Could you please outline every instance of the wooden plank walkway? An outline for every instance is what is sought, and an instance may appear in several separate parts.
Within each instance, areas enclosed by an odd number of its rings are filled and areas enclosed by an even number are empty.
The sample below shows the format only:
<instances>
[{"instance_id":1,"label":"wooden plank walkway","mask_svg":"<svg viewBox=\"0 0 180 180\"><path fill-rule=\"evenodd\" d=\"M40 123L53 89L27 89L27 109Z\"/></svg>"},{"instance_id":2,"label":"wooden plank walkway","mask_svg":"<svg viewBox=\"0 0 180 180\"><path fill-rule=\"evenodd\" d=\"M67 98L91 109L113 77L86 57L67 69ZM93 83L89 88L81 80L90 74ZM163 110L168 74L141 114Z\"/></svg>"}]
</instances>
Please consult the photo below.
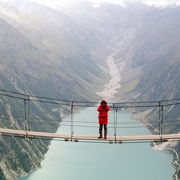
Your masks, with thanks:
<instances>
[{"instance_id":1,"label":"wooden plank walkway","mask_svg":"<svg viewBox=\"0 0 180 180\"><path fill-rule=\"evenodd\" d=\"M120 142L139 141L161 141L176 140L180 140L180 134L166 134L161 136L159 135L151 135L127 136L117 136L116 139L112 136L107 137L107 139L106 140L102 139L99 139L95 136L78 136L74 135L72 138L70 135L67 135L56 133L38 132L34 131L16 130L12 129L0 128L0 135L5 136L11 136L31 138L46 138L50 139L52 138L61 139L66 141L70 140L79 141L104 141L111 142L116 141Z\"/></svg>"}]
</instances>

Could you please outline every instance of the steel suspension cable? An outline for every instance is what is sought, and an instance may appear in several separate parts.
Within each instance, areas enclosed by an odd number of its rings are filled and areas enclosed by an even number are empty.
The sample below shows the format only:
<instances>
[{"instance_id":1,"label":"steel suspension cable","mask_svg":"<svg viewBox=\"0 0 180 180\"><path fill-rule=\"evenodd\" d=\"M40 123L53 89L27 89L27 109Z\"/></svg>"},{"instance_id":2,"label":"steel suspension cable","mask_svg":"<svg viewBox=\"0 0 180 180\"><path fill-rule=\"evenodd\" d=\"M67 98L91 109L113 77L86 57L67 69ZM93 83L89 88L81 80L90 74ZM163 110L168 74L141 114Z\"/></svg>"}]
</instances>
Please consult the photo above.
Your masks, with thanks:
<instances>
[{"instance_id":1,"label":"steel suspension cable","mask_svg":"<svg viewBox=\"0 0 180 180\"><path fill-rule=\"evenodd\" d=\"M73 111L74 105L73 107L73 103L72 101L71 108L71 142L74 134L73 123Z\"/></svg>"},{"instance_id":2,"label":"steel suspension cable","mask_svg":"<svg viewBox=\"0 0 180 180\"><path fill-rule=\"evenodd\" d=\"M55 98L46 97L38 96L34 96L29 94L21 93L16 92L3 89L0 89L3 93L0 93L0 95L5 96L21 99L23 99L28 96L31 101L38 101L44 103L59 104L64 103L64 105L68 105L74 102L74 106L76 106L76 104L80 104L77 106L92 107L90 106L94 107L98 102L90 102L76 101L66 100ZM163 106L171 106L176 104L180 104L180 98L175 98L177 99L165 100L158 101L154 101L130 102L118 102L113 104L119 105L120 106L116 108L125 108L142 107L157 107L159 106L159 102L161 102ZM108 103L112 105L113 103ZM131 104L131 106L127 105L130 104ZM150 105L145 105L148 104ZM144 105L141 105L142 104Z\"/></svg>"}]
</instances>

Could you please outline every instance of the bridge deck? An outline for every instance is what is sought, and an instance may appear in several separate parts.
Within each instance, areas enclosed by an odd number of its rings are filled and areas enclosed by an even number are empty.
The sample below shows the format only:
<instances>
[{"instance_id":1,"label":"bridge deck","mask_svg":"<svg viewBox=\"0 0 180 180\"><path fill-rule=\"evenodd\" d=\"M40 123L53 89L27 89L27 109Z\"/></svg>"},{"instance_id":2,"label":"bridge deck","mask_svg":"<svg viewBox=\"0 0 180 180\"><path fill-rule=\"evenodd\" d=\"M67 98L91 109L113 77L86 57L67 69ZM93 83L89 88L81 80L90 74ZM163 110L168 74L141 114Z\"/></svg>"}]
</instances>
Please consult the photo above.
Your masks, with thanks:
<instances>
[{"instance_id":1,"label":"bridge deck","mask_svg":"<svg viewBox=\"0 0 180 180\"><path fill-rule=\"evenodd\" d=\"M71 136L57 133L37 132L33 131L18 130L10 129L0 128L0 135L7 136L14 136L32 138L53 138L62 139L66 140L66 141L71 139L77 141L79 140L90 141L90 140L97 141L115 141L115 137L113 136L109 136L106 140L102 139L99 139L95 136L77 136L75 135L71 138ZM159 141L176 140L180 140L180 134L166 134L161 136L159 135L145 135L133 136L118 136L117 135L116 140L120 142L133 141Z\"/></svg>"}]
</instances>

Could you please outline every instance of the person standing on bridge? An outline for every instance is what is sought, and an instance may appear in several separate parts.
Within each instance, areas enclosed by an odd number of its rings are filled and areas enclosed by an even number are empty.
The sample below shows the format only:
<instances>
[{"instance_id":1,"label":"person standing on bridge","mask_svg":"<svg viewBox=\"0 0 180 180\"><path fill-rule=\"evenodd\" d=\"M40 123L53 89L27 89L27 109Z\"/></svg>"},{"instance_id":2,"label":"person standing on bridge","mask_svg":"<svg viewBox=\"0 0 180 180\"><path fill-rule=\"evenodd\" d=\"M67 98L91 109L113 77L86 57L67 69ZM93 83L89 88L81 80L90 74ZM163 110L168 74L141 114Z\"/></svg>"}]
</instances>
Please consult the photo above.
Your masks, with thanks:
<instances>
[{"instance_id":1,"label":"person standing on bridge","mask_svg":"<svg viewBox=\"0 0 180 180\"><path fill-rule=\"evenodd\" d=\"M104 139L108 138L107 137L107 132L108 116L108 112L110 109L108 105L107 104L106 100L102 100L100 105L97 110L99 113L99 117L98 115L99 121L99 138L102 138L102 132L104 126Z\"/></svg>"}]
</instances>

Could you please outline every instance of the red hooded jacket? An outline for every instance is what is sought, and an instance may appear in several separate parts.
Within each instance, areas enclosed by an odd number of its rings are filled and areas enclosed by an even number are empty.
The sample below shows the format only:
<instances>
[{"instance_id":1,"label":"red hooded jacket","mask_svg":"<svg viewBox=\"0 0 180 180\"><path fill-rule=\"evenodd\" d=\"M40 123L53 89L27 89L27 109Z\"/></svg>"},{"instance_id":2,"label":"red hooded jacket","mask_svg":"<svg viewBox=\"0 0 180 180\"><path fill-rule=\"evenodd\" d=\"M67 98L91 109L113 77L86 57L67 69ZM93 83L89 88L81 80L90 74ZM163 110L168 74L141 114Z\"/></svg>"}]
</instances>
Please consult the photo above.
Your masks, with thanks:
<instances>
[{"instance_id":1,"label":"red hooded jacket","mask_svg":"<svg viewBox=\"0 0 180 180\"><path fill-rule=\"evenodd\" d=\"M108 124L108 112L110 109L108 105L107 104L104 108L102 105L100 105L97 110L99 113L99 117L98 115L99 120L99 124Z\"/></svg>"}]
</instances>

